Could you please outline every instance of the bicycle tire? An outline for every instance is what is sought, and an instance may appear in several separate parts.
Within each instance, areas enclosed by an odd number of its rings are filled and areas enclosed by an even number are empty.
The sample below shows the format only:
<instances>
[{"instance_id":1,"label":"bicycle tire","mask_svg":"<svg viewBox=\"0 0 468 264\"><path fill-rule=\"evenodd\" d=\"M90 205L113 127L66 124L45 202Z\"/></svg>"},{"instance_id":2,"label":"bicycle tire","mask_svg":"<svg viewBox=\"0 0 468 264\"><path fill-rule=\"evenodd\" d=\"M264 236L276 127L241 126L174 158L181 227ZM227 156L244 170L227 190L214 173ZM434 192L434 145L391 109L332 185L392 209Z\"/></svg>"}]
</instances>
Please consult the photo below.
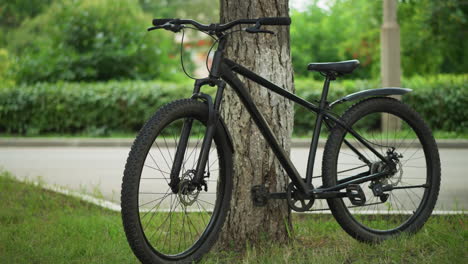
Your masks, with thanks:
<instances>
[{"instance_id":1,"label":"bicycle tire","mask_svg":"<svg viewBox=\"0 0 468 264\"><path fill-rule=\"evenodd\" d=\"M208 119L208 108L206 104L192 99L184 99L175 101L164 106L144 125L134 142L128 157L123 178L121 195L122 219L125 232L129 245L139 260L143 263L189 263L199 260L214 244L223 225L230 204L232 185L232 151L225 131L220 125L216 128L211 151L217 152L219 171L215 184L208 183L209 190L216 190L215 199L211 213L204 207L209 207L207 200L204 205L201 201L203 190L198 193L193 204L189 206L182 193L175 194L170 191L159 198L157 208L150 202L146 210L141 209L146 206L142 201L145 197L140 189L146 190L150 187L159 188L167 183L163 181L156 185L148 180L160 178L148 178L142 176L148 166L153 166L162 176L165 169L159 169L166 159L156 158L157 151L150 151L154 143L159 148L157 139L163 137L169 127L175 128L176 121L192 118L201 127L205 126ZM163 200L169 201L167 197L171 197L169 209L162 209ZM178 249L166 249L166 247L176 247L176 240L172 237L180 234ZM179 252L181 242L183 249L188 240L193 240L193 244L188 246L184 251ZM202 232L195 227L200 223L203 230L203 222L206 222L206 226ZM145 164L149 155L156 165ZM162 230L170 217L169 228ZM162 235L154 237L154 232L158 232ZM159 220L160 226L152 225ZM166 151L160 149L162 157ZM151 218L145 218L147 214L151 214ZM198 152L195 146L192 151ZM142 183L145 178L149 181ZM164 241L161 240L163 235L165 235ZM165 149L170 152L171 147ZM205 221L207 215L209 220ZM182 224L180 218L184 219ZM179 221L177 226L175 220ZM193 154L198 158L197 153ZM192 234L191 238L187 233Z\"/></svg>"},{"instance_id":2,"label":"bicycle tire","mask_svg":"<svg viewBox=\"0 0 468 264\"><path fill-rule=\"evenodd\" d=\"M411 157L406 149L402 158L408 160L401 162L401 173L396 173L383 181L391 182L395 180L396 186L403 185L411 181L427 182L427 188L403 189L389 191L387 198L371 197L377 201L375 205L369 204L378 210L360 211L355 207L351 208L348 198L336 198L327 200L330 210L337 221L347 233L356 239L363 242L379 242L397 235L402 232L413 233L417 232L429 218L436 203L440 185L440 159L436 143L430 129L416 112L405 104L392 98L382 97L375 97L358 102L347 110L340 119L350 128L359 128L357 124L368 116L385 113L402 119L402 129L412 130L416 135L414 141L418 138L421 149L417 149L419 145L414 143L408 144L405 139L397 138L398 133L403 134L395 129L394 133L395 141L401 140L400 144L390 143L387 129L387 144L382 132L380 143L372 143L384 151L393 144L398 152L405 145L413 152L412 145L416 146L416 151ZM344 161L350 152L346 152L343 142L347 134L347 130L336 124L331 131L324 150L324 156L322 165L323 177L323 183L325 187L337 185L338 173L346 171L339 171L339 160ZM398 207L398 201L403 200L402 195L406 195L406 200L411 200L412 205L408 202L406 206L411 208L417 207L414 211L406 210L402 202ZM425 171L421 165L410 168L405 168L410 161L420 164L425 162L426 167ZM412 158L421 150L425 157ZM369 191L372 185L363 182L362 187L368 186L365 191ZM379 210L383 205L379 205L379 199L381 204L386 204L387 210ZM421 197L419 205L412 200ZM365 128L368 134L373 133L371 129ZM384 220L388 220L387 227L384 227ZM398 217L405 222L397 223ZM404 182L402 177L410 178ZM413 175L425 175L418 178ZM406 170L409 176L405 175L404 170ZM422 168L415 172L416 168Z\"/></svg>"}]
</instances>

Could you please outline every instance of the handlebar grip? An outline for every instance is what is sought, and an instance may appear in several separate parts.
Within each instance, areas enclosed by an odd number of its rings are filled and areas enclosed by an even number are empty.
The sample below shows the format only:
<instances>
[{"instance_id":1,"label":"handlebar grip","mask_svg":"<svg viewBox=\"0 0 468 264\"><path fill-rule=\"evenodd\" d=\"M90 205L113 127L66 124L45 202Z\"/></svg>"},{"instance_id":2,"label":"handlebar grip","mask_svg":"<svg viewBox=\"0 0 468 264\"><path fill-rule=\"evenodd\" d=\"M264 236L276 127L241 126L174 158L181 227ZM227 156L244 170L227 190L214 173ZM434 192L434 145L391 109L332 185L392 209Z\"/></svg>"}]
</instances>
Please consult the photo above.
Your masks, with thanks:
<instances>
[{"instance_id":1,"label":"handlebar grip","mask_svg":"<svg viewBox=\"0 0 468 264\"><path fill-rule=\"evenodd\" d=\"M259 23L262 25L289 25L291 24L291 20L290 17L267 17L265 18L261 18L259 19Z\"/></svg>"},{"instance_id":2,"label":"handlebar grip","mask_svg":"<svg viewBox=\"0 0 468 264\"><path fill-rule=\"evenodd\" d=\"M169 19L165 18L167 19L154 19L152 20L152 24L155 26L159 26L164 24L173 20L176 20L174 19Z\"/></svg>"}]
</instances>

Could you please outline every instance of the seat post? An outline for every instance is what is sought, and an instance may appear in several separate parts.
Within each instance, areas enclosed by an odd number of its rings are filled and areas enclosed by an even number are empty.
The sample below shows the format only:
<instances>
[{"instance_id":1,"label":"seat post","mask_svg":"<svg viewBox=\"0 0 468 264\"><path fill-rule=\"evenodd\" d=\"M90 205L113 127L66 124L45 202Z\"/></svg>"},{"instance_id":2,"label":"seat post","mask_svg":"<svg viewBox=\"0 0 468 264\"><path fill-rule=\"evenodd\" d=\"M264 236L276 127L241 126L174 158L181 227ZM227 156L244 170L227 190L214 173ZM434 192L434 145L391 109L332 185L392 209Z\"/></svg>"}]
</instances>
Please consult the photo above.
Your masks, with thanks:
<instances>
[{"instance_id":1,"label":"seat post","mask_svg":"<svg viewBox=\"0 0 468 264\"><path fill-rule=\"evenodd\" d=\"M331 73L328 73L324 76L326 77L324 83L321 98L319 103L319 107L322 111L325 107L327 102L326 100L328 95L329 87L331 81L336 79L336 78L335 74Z\"/></svg>"},{"instance_id":2,"label":"seat post","mask_svg":"<svg viewBox=\"0 0 468 264\"><path fill-rule=\"evenodd\" d=\"M336 79L336 75L333 73L326 73L325 76L326 76L321 97L319 104L319 108L320 110L317 114L314 130L310 147L308 160L306 172L306 183L309 187L312 184L313 170L318 143L324 115L323 111L327 108L327 97L329 89L330 82Z\"/></svg>"}]
</instances>

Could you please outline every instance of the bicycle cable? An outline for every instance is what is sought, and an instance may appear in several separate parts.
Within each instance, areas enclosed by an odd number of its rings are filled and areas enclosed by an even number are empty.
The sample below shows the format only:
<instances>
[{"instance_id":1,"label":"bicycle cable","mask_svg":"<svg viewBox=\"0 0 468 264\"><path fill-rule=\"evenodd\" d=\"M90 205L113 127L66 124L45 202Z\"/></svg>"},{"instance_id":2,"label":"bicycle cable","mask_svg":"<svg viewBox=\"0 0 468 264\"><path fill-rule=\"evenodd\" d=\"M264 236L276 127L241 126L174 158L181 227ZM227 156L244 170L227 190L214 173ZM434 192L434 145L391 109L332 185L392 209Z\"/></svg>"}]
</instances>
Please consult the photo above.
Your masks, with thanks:
<instances>
[{"instance_id":1,"label":"bicycle cable","mask_svg":"<svg viewBox=\"0 0 468 264\"><path fill-rule=\"evenodd\" d=\"M187 27L187 26L182 29L182 36L180 50L181 65L184 72L186 76L194 80L196 80L197 79L190 75L189 75L185 68L183 58L183 45L185 34L185 28L195 30L203 33L207 35L213 39L215 41L214 42L210 48L207 55L206 61L205 63L208 71L210 74L210 70L208 68L208 58L211 51L214 46L219 40L214 37L210 34L206 32L193 27Z\"/></svg>"},{"instance_id":2,"label":"bicycle cable","mask_svg":"<svg viewBox=\"0 0 468 264\"><path fill-rule=\"evenodd\" d=\"M185 68L183 58L183 46L185 34L185 30L183 28L182 31L182 35L180 49L180 55L181 65L182 69L186 76L194 80L196 80L196 78L195 78L188 74L188 73Z\"/></svg>"},{"instance_id":3,"label":"bicycle cable","mask_svg":"<svg viewBox=\"0 0 468 264\"><path fill-rule=\"evenodd\" d=\"M207 70L209 74L211 74L211 70L210 70L208 65L209 57L210 54L213 48L219 41L219 39L215 39L214 43L211 46L206 56L205 65Z\"/></svg>"},{"instance_id":4,"label":"bicycle cable","mask_svg":"<svg viewBox=\"0 0 468 264\"><path fill-rule=\"evenodd\" d=\"M215 45L221 40L214 37L210 34L206 32L193 27L184 27L182 30L182 35L180 48L180 52L181 66L183 71L186 76L194 80L196 80L196 78L195 78L188 73L185 67L183 57L183 46L185 35L185 28L189 29L196 30L205 34L212 38L214 41L207 53L205 61L205 65L207 70L210 75L211 71L208 65L209 57L210 54ZM245 31L245 29L237 29L239 30L234 30L226 33L226 34L222 36L222 38L226 37L234 33L242 31Z\"/></svg>"},{"instance_id":5,"label":"bicycle cable","mask_svg":"<svg viewBox=\"0 0 468 264\"><path fill-rule=\"evenodd\" d=\"M211 46L208 52L206 57L205 64L207 70L211 75L211 71L208 65L209 57L210 54L215 45L220 42L218 41L221 39L217 39L208 34L209 33L203 32L213 38L215 40L213 44ZM240 30L236 30L225 33L227 34L221 37L223 38L226 37L232 34L233 33L240 31L244 31L242 29Z\"/></svg>"}]
</instances>

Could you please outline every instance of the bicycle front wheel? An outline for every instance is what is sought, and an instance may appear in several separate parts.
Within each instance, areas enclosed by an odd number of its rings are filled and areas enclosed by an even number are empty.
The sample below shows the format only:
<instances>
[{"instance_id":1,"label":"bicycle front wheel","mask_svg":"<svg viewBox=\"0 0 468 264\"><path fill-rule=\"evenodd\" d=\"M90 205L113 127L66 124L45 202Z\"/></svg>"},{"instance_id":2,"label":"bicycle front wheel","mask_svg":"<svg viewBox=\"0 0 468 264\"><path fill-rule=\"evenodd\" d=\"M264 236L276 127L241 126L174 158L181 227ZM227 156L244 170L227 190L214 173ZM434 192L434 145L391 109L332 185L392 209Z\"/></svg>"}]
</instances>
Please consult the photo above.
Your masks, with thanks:
<instances>
[{"instance_id":1,"label":"bicycle front wheel","mask_svg":"<svg viewBox=\"0 0 468 264\"><path fill-rule=\"evenodd\" d=\"M358 240L366 242L377 242L391 237L403 232L413 233L419 230L428 219L436 203L440 185L440 162L437 146L430 130L418 114L408 106L392 98L372 98L360 102L348 109L341 119L346 125L355 131L382 156L388 158L392 157L395 167L386 177L358 184L365 196L366 200L364 204L353 203L347 198L328 199L329 206L335 218L345 231ZM323 165L322 169L324 186L332 186L345 181L344 179L363 173L373 174L386 171L390 171L386 164L341 126L335 125L331 132L324 151ZM351 147L345 144L344 140L348 141ZM383 187L383 191L377 187Z\"/></svg>"},{"instance_id":2,"label":"bicycle front wheel","mask_svg":"<svg viewBox=\"0 0 468 264\"><path fill-rule=\"evenodd\" d=\"M216 130L205 170L206 188L189 188L189 183L194 174L208 119L208 105L195 100L186 99L173 102L163 107L145 124L135 141L129 154L124 173L121 198L123 223L128 242L136 256L144 263L188 263L200 259L214 244L222 227L230 203L232 184L232 153L225 130L219 126ZM172 167L183 124L188 119L192 120L189 140L179 174L177 188L170 187Z\"/></svg>"}]
</instances>

